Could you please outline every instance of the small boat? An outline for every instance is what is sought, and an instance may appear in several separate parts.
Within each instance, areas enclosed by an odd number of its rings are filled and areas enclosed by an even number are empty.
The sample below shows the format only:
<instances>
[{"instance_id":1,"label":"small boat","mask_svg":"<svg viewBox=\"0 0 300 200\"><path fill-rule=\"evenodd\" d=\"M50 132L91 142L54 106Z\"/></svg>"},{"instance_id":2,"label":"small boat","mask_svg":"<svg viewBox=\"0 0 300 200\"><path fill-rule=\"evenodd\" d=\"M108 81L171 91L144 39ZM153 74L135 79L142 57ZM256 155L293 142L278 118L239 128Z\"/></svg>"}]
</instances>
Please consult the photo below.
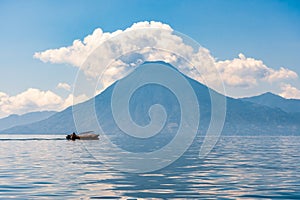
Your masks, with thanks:
<instances>
[{"instance_id":1,"label":"small boat","mask_svg":"<svg viewBox=\"0 0 300 200\"><path fill-rule=\"evenodd\" d=\"M86 131L88 132L83 132L77 135L77 133L76 135L74 131L72 134L66 136L66 139L69 140L73 140L73 141L77 139L82 140L99 140L99 134L96 134L92 131Z\"/></svg>"}]
</instances>

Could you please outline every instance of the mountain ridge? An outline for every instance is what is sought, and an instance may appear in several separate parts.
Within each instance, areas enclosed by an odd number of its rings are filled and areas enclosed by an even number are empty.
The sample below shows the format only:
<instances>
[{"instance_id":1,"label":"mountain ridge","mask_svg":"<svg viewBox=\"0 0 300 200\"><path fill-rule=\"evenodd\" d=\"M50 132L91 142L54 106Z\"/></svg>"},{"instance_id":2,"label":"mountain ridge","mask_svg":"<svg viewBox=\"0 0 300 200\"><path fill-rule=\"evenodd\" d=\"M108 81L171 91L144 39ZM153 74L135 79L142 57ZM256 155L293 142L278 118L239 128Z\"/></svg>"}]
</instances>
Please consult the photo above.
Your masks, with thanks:
<instances>
[{"instance_id":1,"label":"mountain ridge","mask_svg":"<svg viewBox=\"0 0 300 200\"><path fill-rule=\"evenodd\" d=\"M225 135L300 135L300 119L298 113L288 113L279 109L251 102L241 99L235 99L228 97L224 97L227 101L227 110L225 122L222 134ZM64 134L72 132L76 130L73 115L74 113L84 118L79 123L89 131L92 123L91 119L87 117L91 112L90 108L94 108L91 104L95 103L96 116L104 132L117 137L122 137L128 139L116 124L113 117L111 109L111 96L114 88L118 80L97 96L73 107L70 107L60 112L55 114L47 119L27 125L15 127L3 131L3 133L60 133ZM134 121L141 125L147 125L150 119L148 113L150 106L156 104L161 104L167 112L168 116L165 127L162 131L174 136L173 128L176 128L180 122L180 108L178 102L171 92L167 92L166 88L156 85L149 84L140 88L134 94L129 106L131 116ZM205 133L211 120L211 110L210 91L217 95L222 95L215 91L211 90L204 85L184 75L183 75L188 81L196 94L200 110L200 119L199 134Z\"/></svg>"},{"instance_id":2,"label":"mountain ridge","mask_svg":"<svg viewBox=\"0 0 300 200\"><path fill-rule=\"evenodd\" d=\"M238 98L249 102L255 103L273 108L278 108L286 112L291 113L295 113L300 112L300 100L298 99L287 99L275 94L271 93L272 92L268 92L256 96L250 97Z\"/></svg>"},{"instance_id":3,"label":"mountain ridge","mask_svg":"<svg viewBox=\"0 0 300 200\"><path fill-rule=\"evenodd\" d=\"M47 118L56 113L56 111L38 111L36 112L31 112L20 115L16 114L12 114L6 117L0 119L0 131L3 130L17 126L22 125L29 124L35 122L40 121Z\"/></svg>"}]
</instances>

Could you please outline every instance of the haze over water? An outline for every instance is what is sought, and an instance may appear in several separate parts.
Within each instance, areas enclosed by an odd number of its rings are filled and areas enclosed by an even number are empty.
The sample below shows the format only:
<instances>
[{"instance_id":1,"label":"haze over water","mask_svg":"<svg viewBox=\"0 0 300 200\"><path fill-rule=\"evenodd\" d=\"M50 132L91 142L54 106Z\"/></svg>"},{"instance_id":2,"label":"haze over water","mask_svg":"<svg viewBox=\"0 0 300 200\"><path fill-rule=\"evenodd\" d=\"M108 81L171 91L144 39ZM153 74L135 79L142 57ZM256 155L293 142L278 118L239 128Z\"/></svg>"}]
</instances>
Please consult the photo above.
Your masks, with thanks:
<instances>
[{"instance_id":1,"label":"haze over water","mask_svg":"<svg viewBox=\"0 0 300 200\"><path fill-rule=\"evenodd\" d=\"M50 198L64 198L71 199L79 197L86 198L202 198L222 198L235 199L239 198L300 199L300 170L299 166L300 160L300 138L296 136L260 137L221 137L214 149L206 158L201 160L196 156L199 150L198 148L193 148L186 154L168 167L155 172L144 174L125 173L110 168L96 160L85 150L84 145L94 146L99 145L101 141L66 141L62 135L0 135L0 198L5 199L10 197L23 199L27 198L31 199Z\"/></svg>"}]
</instances>

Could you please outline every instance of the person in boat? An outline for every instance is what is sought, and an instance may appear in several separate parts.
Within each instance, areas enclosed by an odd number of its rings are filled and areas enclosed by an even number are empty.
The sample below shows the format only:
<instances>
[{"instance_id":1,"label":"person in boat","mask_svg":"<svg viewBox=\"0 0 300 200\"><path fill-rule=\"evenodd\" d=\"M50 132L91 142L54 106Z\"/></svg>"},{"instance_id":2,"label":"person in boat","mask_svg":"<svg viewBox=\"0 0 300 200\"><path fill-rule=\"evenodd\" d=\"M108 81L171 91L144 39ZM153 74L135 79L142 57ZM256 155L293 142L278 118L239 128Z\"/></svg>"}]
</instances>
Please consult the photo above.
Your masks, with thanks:
<instances>
[{"instance_id":1,"label":"person in boat","mask_svg":"<svg viewBox=\"0 0 300 200\"><path fill-rule=\"evenodd\" d=\"M71 135L67 135L66 138L67 140L71 140L75 141L76 139L80 139L80 137L79 136L75 134L75 133L74 131Z\"/></svg>"}]
</instances>

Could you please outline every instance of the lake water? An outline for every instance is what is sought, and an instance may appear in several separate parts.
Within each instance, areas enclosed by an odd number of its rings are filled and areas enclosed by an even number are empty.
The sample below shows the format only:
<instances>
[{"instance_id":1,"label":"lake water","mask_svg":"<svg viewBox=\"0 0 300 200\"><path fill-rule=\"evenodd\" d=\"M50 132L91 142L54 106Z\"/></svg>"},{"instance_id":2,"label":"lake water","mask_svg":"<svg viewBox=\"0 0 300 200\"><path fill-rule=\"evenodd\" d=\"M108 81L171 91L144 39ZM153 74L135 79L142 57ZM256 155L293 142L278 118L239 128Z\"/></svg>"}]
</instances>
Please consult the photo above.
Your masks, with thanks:
<instances>
[{"instance_id":1,"label":"lake water","mask_svg":"<svg viewBox=\"0 0 300 200\"><path fill-rule=\"evenodd\" d=\"M155 172L144 174L125 173L110 168L94 159L85 149L83 145L93 145L102 141L66 141L62 135L45 136L41 135L0 135L0 199L13 198L25 199L44 198L56 199L93 198L168 198L237 199L248 199L259 198L274 199L278 198L285 199L300 199L300 137L222 137L209 155L204 159L200 159L192 154L187 154L168 167ZM190 150L196 152L200 149L195 148Z\"/></svg>"}]
</instances>

